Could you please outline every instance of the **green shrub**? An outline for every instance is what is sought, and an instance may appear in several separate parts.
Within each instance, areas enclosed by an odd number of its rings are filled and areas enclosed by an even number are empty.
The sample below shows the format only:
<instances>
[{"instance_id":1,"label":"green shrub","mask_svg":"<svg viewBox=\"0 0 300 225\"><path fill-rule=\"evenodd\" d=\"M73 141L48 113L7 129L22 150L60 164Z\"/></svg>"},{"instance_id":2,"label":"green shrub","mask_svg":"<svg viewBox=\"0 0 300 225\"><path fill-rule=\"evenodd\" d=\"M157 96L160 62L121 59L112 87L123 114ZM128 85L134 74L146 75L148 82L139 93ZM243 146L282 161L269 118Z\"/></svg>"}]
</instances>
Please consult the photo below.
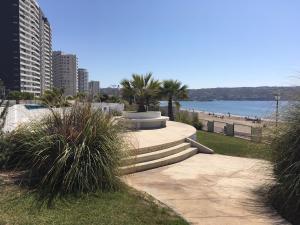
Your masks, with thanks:
<instances>
[{"instance_id":1,"label":"green shrub","mask_svg":"<svg viewBox=\"0 0 300 225\"><path fill-rule=\"evenodd\" d=\"M108 113L110 113L110 115L115 116L122 116L122 112L121 112L117 110L112 110Z\"/></svg>"},{"instance_id":2,"label":"green shrub","mask_svg":"<svg viewBox=\"0 0 300 225\"><path fill-rule=\"evenodd\" d=\"M179 122L188 124L193 126L198 130L202 130L203 126L202 122L199 119L197 114L195 112L191 117L190 112L186 111L180 111L176 113L176 122Z\"/></svg>"},{"instance_id":3,"label":"green shrub","mask_svg":"<svg viewBox=\"0 0 300 225\"><path fill-rule=\"evenodd\" d=\"M83 193L101 190L112 190L118 187L118 168L125 152L124 149L126 147L122 137L122 127L112 116L92 109L90 104L83 104L79 105L75 104L73 107L62 112L54 112L49 116L38 122L29 124L21 127L11 133L6 139L7 142L14 143L10 150L14 153L6 164L11 167L14 166L18 169L25 169L29 171L30 180L35 180L39 191L44 194L56 195L60 195L72 193Z\"/></svg>"},{"instance_id":4,"label":"green shrub","mask_svg":"<svg viewBox=\"0 0 300 225\"><path fill-rule=\"evenodd\" d=\"M12 147L11 143L7 142L7 140L5 138L4 134L1 134L0 137L0 170L2 169L6 169L6 163L10 157L12 152L11 151L11 145Z\"/></svg>"},{"instance_id":5,"label":"green shrub","mask_svg":"<svg viewBox=\"0 0 300 225\"><path fill-rule=\"evenodd\" d=\"M125 102L124 106L124 110L127 111L137 111L137 105L135 104L131 104L131 105L127 102Z\"/></svg>"},{"instance_id":6,"label":"green shrub","mask_svg":"<svg viewBox=\"0 0 300 225\"><path fill-rule=\"evenodd\" d=\"M178 122L189 124L191 125L192 123L192 119L188 111L180 111L176 112L176 117L175 121Z\"/></svg>"},{"instance_id":7,"label":"green shrub","mask_svg":"<svg viewBox=\"0 0 300 225\"><path fill-rule=\"evenodd\" d=\"M193 115L192 124L197 130L202 130L203 128L203 123L199 120L198 113L194 113Z\"/></svg>"},{"instance_id":8,"label":"green shrub","mask_svg":"<svg viewBox=\"0 0 300 225\"><path fill-rule=\"evenodd\" d=\"M279 123L280 127L276 131L272 142L273 158L274 167L275 183L270 189L269 194L270 199L275 208L285 217L296 224L300 224L300 103L298 103L289 110L284 119L285 119L284 123Z\"/></svg>"}]
</instances>

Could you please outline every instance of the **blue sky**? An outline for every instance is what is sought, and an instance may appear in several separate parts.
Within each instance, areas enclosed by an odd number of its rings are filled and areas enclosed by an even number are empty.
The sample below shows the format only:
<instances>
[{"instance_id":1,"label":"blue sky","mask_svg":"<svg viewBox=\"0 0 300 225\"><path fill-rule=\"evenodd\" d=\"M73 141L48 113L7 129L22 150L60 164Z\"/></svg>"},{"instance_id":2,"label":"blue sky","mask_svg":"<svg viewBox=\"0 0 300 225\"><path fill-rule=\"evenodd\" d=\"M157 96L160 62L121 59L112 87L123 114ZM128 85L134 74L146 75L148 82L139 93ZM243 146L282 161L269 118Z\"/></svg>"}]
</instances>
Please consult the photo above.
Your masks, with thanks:
<instances>
[{"instance_id":1,"label":"blue sky","mask_svg":"<svg viewBox=\"0 0 300 225\"><path fill-rule=\"evenodd\" d=\"M300 68L300 0L294 0L49 0L38 0L40 4L51 23L53 31L53 49L77 54L79 61L79 66L88 69L90 73L90 79L100 80L102 88L118 83L121 79L130 77L132 73L141 73L152 72L157 79L178 79L192 88L254 86L267 86L292 85L299 84Z\"/></svg>"}]
</instances>

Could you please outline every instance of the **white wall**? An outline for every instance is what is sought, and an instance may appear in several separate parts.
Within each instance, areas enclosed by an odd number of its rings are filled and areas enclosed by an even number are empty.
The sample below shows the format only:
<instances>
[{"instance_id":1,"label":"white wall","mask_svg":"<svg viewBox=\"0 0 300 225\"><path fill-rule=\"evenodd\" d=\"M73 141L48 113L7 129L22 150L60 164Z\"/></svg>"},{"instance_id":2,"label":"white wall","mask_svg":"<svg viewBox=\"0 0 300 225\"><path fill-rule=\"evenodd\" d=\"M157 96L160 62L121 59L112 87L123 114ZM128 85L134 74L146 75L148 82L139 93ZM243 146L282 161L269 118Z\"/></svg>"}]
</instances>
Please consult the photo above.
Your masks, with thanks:
<instances>
[{"instance_id":1,"label":"white wall","mask_svg":"<svg viewBox=\"0 0 300 225\"><path fill-rule=\"evenodd\" d=\"M106 112L115 111L121 112L124 111L124 104L116 103L92 103L92 107L95 109L100 109Z\"/></svg>"}]
</instances>

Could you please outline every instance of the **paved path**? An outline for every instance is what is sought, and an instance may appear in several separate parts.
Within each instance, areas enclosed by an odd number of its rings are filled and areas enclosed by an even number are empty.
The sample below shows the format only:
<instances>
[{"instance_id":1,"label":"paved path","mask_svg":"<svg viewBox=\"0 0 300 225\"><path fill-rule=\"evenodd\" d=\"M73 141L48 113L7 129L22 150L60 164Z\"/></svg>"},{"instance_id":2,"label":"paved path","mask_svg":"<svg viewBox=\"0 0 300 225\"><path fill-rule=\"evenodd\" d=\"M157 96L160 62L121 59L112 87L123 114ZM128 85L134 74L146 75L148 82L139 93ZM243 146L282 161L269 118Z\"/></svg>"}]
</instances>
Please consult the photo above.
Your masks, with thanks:
<instances>
[{"instance_id":1,"label":"paved path","mask_svg":"<svg viewBox=\"0 0 300 225\"><path fill-rule=\"evenodd\" d=\"M215 155L199 154L182 162L168 166L130 175L124 178L127 183L137 189L148 193L172 208L188 220L191 224L208 225L253 225L257 224L264 225L288 224L272 210L264 205L255 192L262 185L270 179L270 165L266 162L261 160Z\"/></svg>"}]
</instances>

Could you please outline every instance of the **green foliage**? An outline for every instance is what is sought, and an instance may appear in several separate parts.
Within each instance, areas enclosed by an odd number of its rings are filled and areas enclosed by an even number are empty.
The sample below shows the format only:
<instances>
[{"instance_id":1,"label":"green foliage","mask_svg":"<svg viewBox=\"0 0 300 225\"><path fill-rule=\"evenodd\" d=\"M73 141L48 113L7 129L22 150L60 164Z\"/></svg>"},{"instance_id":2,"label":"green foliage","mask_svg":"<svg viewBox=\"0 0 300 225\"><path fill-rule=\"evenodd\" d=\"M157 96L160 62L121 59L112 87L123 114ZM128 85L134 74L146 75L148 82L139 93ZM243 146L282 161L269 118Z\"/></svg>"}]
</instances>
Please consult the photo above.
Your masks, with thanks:
<instances>
[{"instance_id":1,"label":"green foliage","mask_svg":"<svg viewBox=\"0 0 300 225\"><path fill-rule=\"evenodd\" d=\"M69 196L63 199L57 198L50 209L46 206L36 207L36 198L35 194L27 190L21 189L15 186L2 184L0 180L0 224L29 225L47 225L51 224L64 225L189 225L185 221L168 208L156 204L155 200L136 191L129 188L125 187L118 191L114 192L98 192L91 194L78 197Z\"/></svg>"},{"instance_id":2,"label":"green foliage","mask_svg":"<svg viewBox=\"0 0 300 225\"><path fill-rule=\"evenodd\" d=\"M256 143L243 139L234 137L226 136L222 134L213 133L202 131L198 131L197 136L198 142L214 150L218 154L233 156L262 159L267 160L271 160L271 148L268 144Z\"/></svg>"},{"instance_id":3,"label":"green foliage","mask_svg":"<svg viewBox=\"0 0 300 225\"><path fill-rule=\"evenodd\" d=\"M174 121L173 102L175 100L180 100L187 99L188 97L188 93L187 86L182 84L180 81L176 80L164 80L161 89L161 95L168 100L168 115L171 121Z\"/></svg>"},{"instance_id":4,"label":"green foliage","mask_svg":"<svg viewBox=\"0 0 300 225\"><path fill-rule=\"evenodd\" d=\"M81 102L86 101L87 101L87 97L88 97L86 93L82 92L78 92L74 98L75 99Z\"/></svg>"},{"instance_id":5,"label":"green foliage","mask_svg":"<svg viewBox=\"0 0 300 225\"><path fill-rule=\"evenodd\" d=\"M15 91L11 91L10 93L9 91L8 99L11 100L17 100L15 101L24 100L33 100L34 98L34 94L26 92Z\"/></svg>"},{"instance_id":6,"label":"green foliage","mask_svg":"<svg viewBox=\"0 0 300 225\"><path fill-rule=\"evenodd\" d=\"M116 110L112 110L109 112L111 116L122 116L122 112Z\"/></svg>"},{"instance_id":7,"label":"green foliage","mask_svg":"<svg viewBox=\"0 0 300 225\"><path fill-rule=\"evenodd\" d=\"M191 113L187 111L178 111L176 114L176 122L179 122L188 124L195 127L198 130L202 130L203 126L202 122L199 119L196 113L193 113L191 116Z\"/></svg>"},{"instance_id":8,"label":"green foliage","mask_svg":"<svg viewBox=\"0 0 300 225\"><path fill-rule=\"evenodd\" d=\"M136 104L130 104L126 101L125 100L124 106L124 110L127 111L137 111L137 107L138 108Z\"/></svg>"},{"instance_id":9,"label":"green foliage","mask_svg":"<svg viewBox=\"0 0 300 225\"><path fill-rule=\"evenodd\" d=\"M69 104L67 100L67 98L65 98L63 94L63 90L60 90L55 88L52 90L46 90L44 94L42 95L40 99L42 103L43 104L49 107L64 107L69 106Z\"/></svg>"},{"instance_id":10,"label":"green foliage","mask_svg":"<svg viewBox=\"0 0 300 225\"><path fill-rule=\"evenodd\" d=\"M113 103L122 103L125 101L118 96L114 95L100 94L100 93L95 96L94 97L93 101L98 102Z\"/></svg>"},{"instance_id":11,"label":"green foliage","mask_svg":"<svg viewBox=\"0 0 300 225\"><path fill-rule=\"evenodd\" d=\"M7 142L7 141L4 136L4 134L1 134L0 137L0 170L5 169L6 169L6 164L9 158L11 157L12 153L11 149L12 145L12 143Z\"/></svg>"},{"instance_id":12,"label":"green foliage","mask_svg":"<svg viewBox=\"0 0 300 225\"><path fill-rule=\"evenodd\" d=\"M109 95L105 94L101 95L102 94L97 95L99 96L99 98L98 102L108 102L109 100Z\"/></svg>"},{"instance_id":13,"label":"green foliage","mask_svg":"<svg viewBox=\"0 0 300 225\"><path fill-rule=\"evenodd\" d=\"M300 104L299 102L292 106L285 116L284 121L276 131L272 142L273 156L275 183L270 190L270 199L275 207L278 209L281 214L296 224L300 224Z\"/></svg>"},{"instance_id":14,"label":"green foliage","mask_svg":"<svg viewBox=\"0 0 300 225\"><path fill-rule=\"evenodd\" d=\"M203 128L203 123L200 121L197 113L194 113L192 119L192 125L198 130L202 130Z\"/></svg>"},{"instance_id":15,"label":"green foliage","mask_svg":"<svg viewBox=\"0 0 300 225\"><path fill-rule=\"evenodd\" d=\"M126 80L126 79L121 82L122 88L122 94L124 99L128 100L128 102L132 104L134 99L136 101L135 102L138 106L138 112L144 112L147 110L146 106L148 106L155 101L156 98L158 98L160 91L160 83L159 81L152 78L152 73L149 73L145 75L133 74L132 76L132 80Z\"/></svg>"},{"instance_id":16,"label":"green foliage","mask_svg":"<svg viewBox=\"0 0 300 225\"><path fill-rule=\"evenodd\" d=\"M8 168L13 166L17 169L25 169L29 171L30 180L36 180L38 191L44 196L50 195L51 196L62 195L72 193L82 193L100 190L112 190L118 187L118 170L121 159L125 153L124 149L125 145L122 138L122 127L112 116L92 109L90 104L76 104L70 109L62 110L58 112L54 111L51 115L38 122L25 125L18 128L7 136L5 141L9 143L13 143L10 150L13 154L9 159L7 163Z\"/></svg>"},{"instance_id":17,"label":"green foliage","mask_svg":"<svg viewBox=\"0 0 300 225\"><path fill-rule=\"evenodd\" d=\"M179 122L189 124L191 125L192 123L192 119L188 111L178 111L176 114L176 122Z\"/></svg>"},{"instance_id":18,"label":"green foliage","mask_svg":"<svg viewBox=\"0 0 300 225\"><path fill-rule=\"evenodd\" d=\"M122 89L122 96L124 100L128 101L129 104L132 105L134 101L135 92L132 86L130 81L126 79L125 79L121 81Z\"/></svg>"},{"instance_id":19,"label":"green foliage","mask_svg":"<svg viewBox=\"0 0 300 225\"><path fill-rule=\"evenodd\" d=\"M8 113L9 103L10 105L9 101L6 101L6 103L3 110L2 111L0 115L0 135L2 132L2 130L4 126L6 119L6 117Z\"/></svg>"}]
</instances>

